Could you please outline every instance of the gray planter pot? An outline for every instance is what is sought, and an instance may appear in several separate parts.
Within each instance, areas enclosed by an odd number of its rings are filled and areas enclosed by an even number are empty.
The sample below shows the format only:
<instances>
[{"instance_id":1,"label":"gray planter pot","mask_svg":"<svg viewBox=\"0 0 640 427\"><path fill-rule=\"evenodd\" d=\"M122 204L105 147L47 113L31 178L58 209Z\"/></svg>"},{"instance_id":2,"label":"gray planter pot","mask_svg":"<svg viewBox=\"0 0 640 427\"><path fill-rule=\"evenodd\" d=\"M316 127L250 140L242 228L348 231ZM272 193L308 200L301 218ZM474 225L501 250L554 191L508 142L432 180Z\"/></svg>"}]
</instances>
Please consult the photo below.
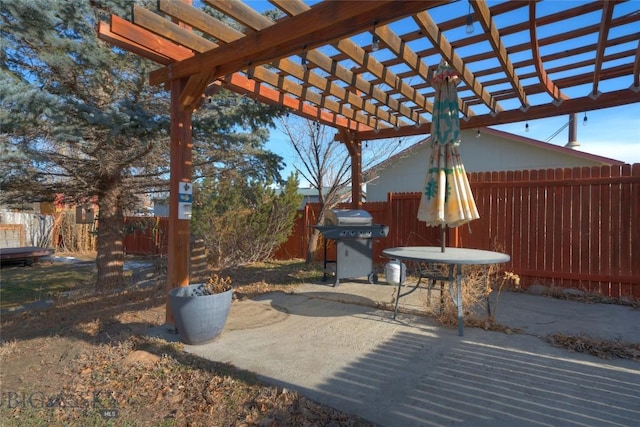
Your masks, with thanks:
<instances>
[{"instance_id":1,"label":"gray planter pot","mask_svg":"<svg viewBox=\"0 0 640 427\"><path fill-rule=\"evenodd\" d=\"M232 299L233 289L217 294L212 295L192 296L192 291L200 285L194 284L183 287L175 288L169 291L169 299L176 328L183 342L192 345L203 344L214 340L222 331L226 323Z\"/></svg>"}]
</instances>

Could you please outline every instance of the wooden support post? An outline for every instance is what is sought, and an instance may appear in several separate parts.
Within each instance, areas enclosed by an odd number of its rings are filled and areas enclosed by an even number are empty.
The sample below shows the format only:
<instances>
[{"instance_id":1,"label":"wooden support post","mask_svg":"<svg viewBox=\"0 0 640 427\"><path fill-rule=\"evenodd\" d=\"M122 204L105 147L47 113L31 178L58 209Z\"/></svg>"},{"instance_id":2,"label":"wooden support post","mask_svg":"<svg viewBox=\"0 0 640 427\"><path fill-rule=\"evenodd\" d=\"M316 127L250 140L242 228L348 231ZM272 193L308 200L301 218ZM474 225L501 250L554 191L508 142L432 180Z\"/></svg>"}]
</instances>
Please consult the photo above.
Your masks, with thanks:
<instances>
[{"instance_id":1,"label":"wooden support post","mask_svg":"<svg viewBox=\"0 0 640 427\"><path fill-rule=\"evenodd\" d=\"M353 140L352 143L355 148L355 152L351 155L352 195L352 204L354 209L361 209L363 204L362 195L362 158L361 141L357 140Z\"/></svg>"},{"instance_id":2,"label":"wooden support post","mask_svg":"<svg viewBox=\"0 0 640 427\"><path fill-rule=\"evenodd\" d=\"M167 292L176 287L189 285L190 233L190 219L179 219L179 201L180 185L187 183L191 186L192 170L192 112L183 108L180 103L180 98L188 79L179 79L171 82L170 167L170 187L168 237ZM167 294L166 307L166 320L167 324L173 324L173 318L169 301Z\"/></svg>"},{"instance_id":3,"label":"wooden support post","mask_svg":"<svg viewBox=\"0 0 640 427\"><path fill-rule=\"evenodd\" d=\"M352 202L352 207L355 209L361 209L363 204L362 197L362 146L361 141L357 138L355 134L340 127L339 132L340 139L346 146L350 155L351 165Z\"/></svg>"}]
</instances>

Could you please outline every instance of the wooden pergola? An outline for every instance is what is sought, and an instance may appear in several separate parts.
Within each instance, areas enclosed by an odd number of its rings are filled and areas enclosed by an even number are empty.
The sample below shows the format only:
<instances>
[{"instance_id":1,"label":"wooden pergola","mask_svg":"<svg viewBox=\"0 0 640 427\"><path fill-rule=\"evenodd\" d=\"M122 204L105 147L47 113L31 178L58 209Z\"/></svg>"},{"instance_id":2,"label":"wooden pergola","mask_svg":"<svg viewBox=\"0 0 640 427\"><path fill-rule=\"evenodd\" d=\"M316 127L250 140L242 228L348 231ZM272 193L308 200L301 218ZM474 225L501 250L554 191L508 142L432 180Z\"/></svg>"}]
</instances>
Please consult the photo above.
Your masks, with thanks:
<instances>
[{"instance_id":1,"label":"wooden pergola","mask_svg":"<svg viewBox=\"0 0 640 427\"><path fill-rule=\"evenodd\" d=\"M339 139L346 145L352 161L352 199L355 206L361 204L361 141L429 134L433 94L430 79L441 58L449 62L462 78L458 94L462 128L476 128L584 112L640 102L640 3L629 1L448 1L444 0L416 1L381 0L369 1L332 1L270 0L268 6L279 11L281 17L274 21L240 0L201 0L207 6L229 19L221 20L185 0L159 0L155 11L134 4L131 22L113 15L109 23L101 22L98 29L100 39L156 62L161 66L150 74L150 85L165 85L171 91L171 163L168 288L186 285L189 279L189 220L178 219L178 185L191 182L191 116L204 98L223 88L265 103L285 105L292 113L335 128ZM167 308L167 321L173 321Z\"/></svg>"}]
</instances>

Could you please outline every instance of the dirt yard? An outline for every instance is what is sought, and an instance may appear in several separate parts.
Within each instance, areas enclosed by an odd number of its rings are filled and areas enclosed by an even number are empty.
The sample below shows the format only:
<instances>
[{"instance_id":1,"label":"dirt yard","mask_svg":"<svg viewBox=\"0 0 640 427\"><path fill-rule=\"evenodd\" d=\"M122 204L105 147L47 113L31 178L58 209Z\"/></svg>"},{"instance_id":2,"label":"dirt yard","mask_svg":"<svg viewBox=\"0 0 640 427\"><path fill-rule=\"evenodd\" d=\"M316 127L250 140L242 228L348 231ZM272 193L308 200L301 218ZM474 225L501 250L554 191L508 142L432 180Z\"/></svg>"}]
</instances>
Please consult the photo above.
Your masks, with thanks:
<instances>
[{"instance_id":1,"label":"dirt yard","mask_svg":"<svg viewBox=\"0 0 640 427\"><path fill-rule=\"evenodd\" d=\"M60 299L47 310L4 314L1 319L0 374L1 393L0 414L3 426L62 425L206 426L365 426L371 423L313 402L291 391L260 383L254 375L224 364L214 363L183 353L182 346L146 336L145 330L165 322L165 305L164 278L158 276L156 283L146 288L106 295L87 295L70 299ZM302 264L281 266L254 265L224 272L233 278L237 297L241 298L270 291L287 291L309 273Z\"/></svg>"}]
</instances>

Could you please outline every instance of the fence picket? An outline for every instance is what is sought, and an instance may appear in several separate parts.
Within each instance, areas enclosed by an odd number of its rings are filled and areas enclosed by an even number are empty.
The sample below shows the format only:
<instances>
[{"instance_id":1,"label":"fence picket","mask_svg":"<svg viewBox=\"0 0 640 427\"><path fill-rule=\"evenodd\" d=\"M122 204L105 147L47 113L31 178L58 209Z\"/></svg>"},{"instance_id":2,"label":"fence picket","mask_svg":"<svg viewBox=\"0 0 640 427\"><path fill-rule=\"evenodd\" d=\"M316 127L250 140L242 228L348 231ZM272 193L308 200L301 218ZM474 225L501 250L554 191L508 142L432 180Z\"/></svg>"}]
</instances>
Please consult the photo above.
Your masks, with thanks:
<instances>
[{"instance_id":1,"label":"fence picket","mask_svg":"<svg viewBox=\"0 0 640 427\"><path fill-rule=\"evenodd\" d=\"M573 229L575 222L572 209L573 205L572 191L574 186L570 184L561 186L561 191L560 208L557 210L561 212L561 239L559 243L559 248L561 253L560 262L557 266L557 271L573 271L573 247L572 240L574 236L574 231ZM562 179L566 182L571 182L573 175L573 169L567 168L562 171ZM561 284L562 287L571 287L573 282L569 279L563 278Z\"/></svg>"}]
</instances>

